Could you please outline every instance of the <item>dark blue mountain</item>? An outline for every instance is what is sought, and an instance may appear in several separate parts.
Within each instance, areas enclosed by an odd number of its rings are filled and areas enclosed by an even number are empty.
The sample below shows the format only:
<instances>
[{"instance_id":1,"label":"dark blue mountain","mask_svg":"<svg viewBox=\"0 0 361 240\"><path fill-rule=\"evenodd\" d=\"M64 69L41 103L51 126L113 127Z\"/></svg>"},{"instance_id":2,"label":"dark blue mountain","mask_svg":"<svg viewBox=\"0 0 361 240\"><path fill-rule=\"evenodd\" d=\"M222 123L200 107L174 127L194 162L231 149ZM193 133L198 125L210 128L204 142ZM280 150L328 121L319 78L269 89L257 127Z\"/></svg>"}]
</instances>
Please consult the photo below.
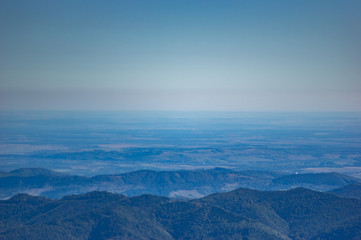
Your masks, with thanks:
<instances>
[{"instance_id":1,"label":"dark blue mountain","mask_svg":"<svg viewBox=\"0 0 361 240\"><path fill-rule=\"evenodd\" d=\"M200 199L190 200L177 200L150 195L132 197L104 192L92 192L81 195L68 196L58 200L53 200L21 194L7 200L0 201L0 239L120 239L253 239L360 239L361 233L361 200L344 198L331 194L319 192L301 188L285 191L260 191L241 188L231 192L215 194Z\"/></svg>"}]
</instances>

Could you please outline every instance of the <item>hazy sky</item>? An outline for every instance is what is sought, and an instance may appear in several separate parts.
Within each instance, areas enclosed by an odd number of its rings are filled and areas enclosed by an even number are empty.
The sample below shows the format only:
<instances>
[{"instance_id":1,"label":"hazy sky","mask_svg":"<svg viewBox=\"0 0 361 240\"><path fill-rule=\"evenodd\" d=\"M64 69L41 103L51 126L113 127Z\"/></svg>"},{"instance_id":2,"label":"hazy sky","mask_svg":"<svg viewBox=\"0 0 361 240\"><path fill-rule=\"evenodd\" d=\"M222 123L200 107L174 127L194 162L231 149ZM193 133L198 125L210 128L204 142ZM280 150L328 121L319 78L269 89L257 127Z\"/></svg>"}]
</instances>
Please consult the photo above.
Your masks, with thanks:
<instances>
[{"instance_id":1,"label":"hazy sky","mask_svg":"<svg viewBox=\"0 0 361 240\"><path fill-rule=\"evenodd\" d=\"M259 1L255 0L243 1L208 0L200 1L151 1L121 0L117 1L35 0L0 0L0 109L108 110L224 110L267 111L361 111L361 1L353 0Z\"/></svg>"}]
</instances>

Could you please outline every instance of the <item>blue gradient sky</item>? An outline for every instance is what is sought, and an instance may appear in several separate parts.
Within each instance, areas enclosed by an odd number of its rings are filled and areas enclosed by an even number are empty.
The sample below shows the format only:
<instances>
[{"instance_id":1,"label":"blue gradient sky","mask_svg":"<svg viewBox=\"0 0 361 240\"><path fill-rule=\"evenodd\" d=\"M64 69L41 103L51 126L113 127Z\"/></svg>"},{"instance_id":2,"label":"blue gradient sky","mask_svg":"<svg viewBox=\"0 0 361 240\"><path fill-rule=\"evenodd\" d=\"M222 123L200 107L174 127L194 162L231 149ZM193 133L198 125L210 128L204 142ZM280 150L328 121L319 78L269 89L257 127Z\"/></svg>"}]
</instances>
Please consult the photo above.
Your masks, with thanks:
<instances>
[{"instance_id":1,"label":"blue gradient sky","mask_svg":"<svg viewBox=\"0 0 361 240\"><path fill-rule=\"evenodd\" d=\"M252 111L361 111L361 1L338 0L316 1L211 1L102 1L0 0L0 109L50 110L229 110Z\"/></svg>"}]
</instances>

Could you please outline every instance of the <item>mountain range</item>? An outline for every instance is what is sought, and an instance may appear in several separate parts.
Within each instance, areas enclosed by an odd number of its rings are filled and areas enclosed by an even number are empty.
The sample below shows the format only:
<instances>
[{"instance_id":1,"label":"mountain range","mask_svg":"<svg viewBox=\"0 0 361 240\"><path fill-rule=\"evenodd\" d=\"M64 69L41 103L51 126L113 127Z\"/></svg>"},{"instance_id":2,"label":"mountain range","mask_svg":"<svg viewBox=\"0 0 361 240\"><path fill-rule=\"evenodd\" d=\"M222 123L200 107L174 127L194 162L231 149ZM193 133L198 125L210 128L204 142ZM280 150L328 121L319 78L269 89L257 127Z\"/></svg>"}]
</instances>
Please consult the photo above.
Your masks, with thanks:
<instances>
[{"instance_id":1,"label":"mountain range","mask_svg":"<svg viewBox=\"0 0 361 240\"><path fill-rule=\"evenodd\" d=\"M301 187L321 191L330 191L344 187L350 184L357 184L361 183L361 179L337 173L327 173L285 174L267 171L237 171L229 169L219 168L202 170L160 171L144 170L113 175L99 175L92 177L69 175L41 168L24 168L8 172L0 172L0 198L5 199L13 196L19 193L27 193L31 195L39 195L54 199L60 198L67 195L74 194L80 194L95 191L106 191L130 196L134 196L144 194L150 194L174 198L200 198L210 194L230 191L239 188L247 188L261 190L283 190Z\"/></svg>"},{"instance_id":2,"label":"mountain range","mask_svg":"<svg viewBox=\"0 0 361 240\"><path fill-rule=\"evenodd\" d=\"M202 198L190 200L179 200L151 195L145 195L129 197L123 195L97 191L79 195L68 196L53 200L43 197L37 197L24 194L19 194L7 200L0 200L0 239L149 239L277 239L361 239L361 200L344 198L331 194L300 188L283 191L261 191L241 188L230 192L213 194Z\"/></svg>"}]
</instances>

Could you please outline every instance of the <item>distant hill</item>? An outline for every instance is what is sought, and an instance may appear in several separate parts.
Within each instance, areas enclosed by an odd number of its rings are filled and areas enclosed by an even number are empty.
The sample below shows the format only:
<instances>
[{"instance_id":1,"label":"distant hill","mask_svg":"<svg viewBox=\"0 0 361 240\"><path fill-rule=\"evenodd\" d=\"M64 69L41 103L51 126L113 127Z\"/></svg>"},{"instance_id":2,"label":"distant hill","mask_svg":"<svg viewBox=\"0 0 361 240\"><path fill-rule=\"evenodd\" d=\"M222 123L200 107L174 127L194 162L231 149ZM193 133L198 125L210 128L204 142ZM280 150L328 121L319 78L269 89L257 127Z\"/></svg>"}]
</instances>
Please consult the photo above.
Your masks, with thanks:
<instances>
[{"instance_id":1,"label":"distant hill","mask_svg":"<svg viewBox=\"0 0 361 240\"><path fill-rule=\"evenodd\" d=\"M13 176L25 177L41 175L48 176L61 176L65 175L48 169L40 168L22 168L11 171L10 174Z\"/></svg>"},{"instance_id":2,"label":"distant hill","mask_svg":"<svg viewBox=\"0 0 361 240\"><path fill-rule=\"evenodd\" d=\"M37 195L46 196L50 198L59 198L71 194L78 194L96 190L120 193L130 196L145 194L149 194L185 198L201 197L212 193L221 192L232 190L238 187L245 187L256 188L260 186L267 186L272 178L280 176L278 173L263 171L235 171L222 168L218 168L206 170L184 171L160 171L144 170L114 175L102 175L91 177L75 176L58 173L47 169L30 168L28 169L20 169L0 175L0 197L5 198L10 197L18 193L28 193L32 195Z\"/></svg>"},{"instance_id":3,"label":"distant hill","mask_svg":"<svg viewBox=\"0 0 361 240\"><path fill-rule=\"evenodd\" d=\"M75 176L63 174L46 169L38 168L22 168L24 169L19 169L6 173L2 173L0 176L0 197L5 198L14 195L18 193L28 193L32 195L42 195L50 197L60 197L66 195L70 193L75 193L80 190L86 190L92 184L92 180L89 178L81 176Z\"/></svg>"},{"instance_id":4,"label":"distant hill","mask_svg":"<svg viewBox=\"0 0 361 240\"><path fill-rule=\"evenodd\" d=\"M149 194L158 195L175 198L199 198L214 193L230 191L241 187L262 190L278 190L289 189L297 187L305 187L316 190L327 191L345 186L350 183L355 183L361 180L348 176L335 173L299 174L287 175L283 175L279 173L264 171L236 171L222 168L188 171L184 170L180 171L160 171L144 170L113 175L100 175L91 177L67 175L46 169L36 168L26 168L0 174L0 198L4 199L13 196L18 193L27 193L31 195L36 195L45 196L51 198L60 198L66 195L86 193L92 191L106 191L116 193L120 193L129 196L134 196L144 194Z\"/></svg>"},{"instance_id":5,"label":"distant hill","mask_svg":"<svg viewBox=\"0 0 361 240\"><path fill-rule=\"evenodd\" d=\"M183 201L149 195L132 197L104 192L92 192L81 195L68 196L58 200L51 200L41 197L34 197L24 194L17 195L8 200L0 201L0 239L143 239L271 239L360 239L361 233L361 200L342 198L332 194L324 193L301 188L285 191L271 191L267 192L247 189L238 189L230 192L215 194L199 199Z\"/></svg>"},{"instance_id":6,"label":"distant hill","mask_svg":"<svg viewBox=\"0 0 361 240\"><path fill-rule=\"evenodd\" d=\"M272 182L277 185L281 186L282 185L286 187L286 188L305 187L317 190L321 190L325 191L336 188L342 187L352 183L360 183L361 179L359 179L349 176L337 173L308 173L304 174L294 174L281 176L273 179Z\"/></svg>"},{"instance_id":7,"label":"distant hill","mask_svg":"<svg viewBox=\"0 0 361 240\"><path fill-rule=\"evenodd\" d=\"M340 196L342 196L348 198L354 198L361 199L361 183L354 183L347 185L344 187L332 190L330 193L336 194Z\"/></svg>"}]
</instances>

